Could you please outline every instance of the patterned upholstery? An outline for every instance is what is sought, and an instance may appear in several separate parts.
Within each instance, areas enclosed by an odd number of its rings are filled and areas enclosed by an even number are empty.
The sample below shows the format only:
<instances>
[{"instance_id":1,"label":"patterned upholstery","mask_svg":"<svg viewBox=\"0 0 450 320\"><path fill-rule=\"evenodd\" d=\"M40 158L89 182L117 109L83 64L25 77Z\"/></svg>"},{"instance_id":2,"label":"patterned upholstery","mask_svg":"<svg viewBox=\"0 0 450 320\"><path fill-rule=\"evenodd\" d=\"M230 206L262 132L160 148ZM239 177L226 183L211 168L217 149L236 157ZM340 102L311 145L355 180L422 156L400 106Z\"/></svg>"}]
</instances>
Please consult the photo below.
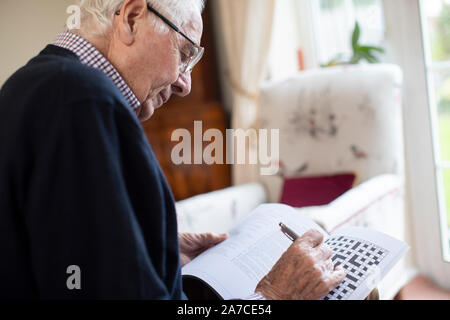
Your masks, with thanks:
<instances>
[{"instance_id":1,"label":"patterned upholstery","mask_svg":"<svg viewBox=\"0 0 450 320\"><path fill-rule=\"evenodd\" d=\"M389 173L403 176L403 149L401 95L402 72L397 66L384 64L363 65L314 70L299 73L293 77L280 82L263 85L260 101L259 128L280 129L280 154L281 174L286 177L334 174L344 172L356 173L359 184L377 175ZM269 198L272 202L279 201L283 180L281 176L261 176L261 182L268 188Z\"/></svg>"}]
</instances>

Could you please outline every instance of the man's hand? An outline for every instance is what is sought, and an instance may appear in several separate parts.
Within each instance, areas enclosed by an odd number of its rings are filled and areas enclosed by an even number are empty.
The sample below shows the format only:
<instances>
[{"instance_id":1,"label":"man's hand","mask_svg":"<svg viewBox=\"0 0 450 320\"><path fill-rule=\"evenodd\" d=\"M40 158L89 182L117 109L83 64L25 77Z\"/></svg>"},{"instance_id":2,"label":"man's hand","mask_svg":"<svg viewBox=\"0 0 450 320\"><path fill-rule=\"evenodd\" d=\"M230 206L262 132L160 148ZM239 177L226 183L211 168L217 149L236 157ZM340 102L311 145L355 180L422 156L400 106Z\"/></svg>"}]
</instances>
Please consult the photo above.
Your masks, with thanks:
<instances>
[{"instance_id":1,"label":"man's hand","mask_svg":"<svg viewBox=\"0 0 450 320\"><path fill-rule=\"evenodd\" d=\"M198 234L184 233L179 233L178 237L179 241L180 253L181 265L184 266L197 256L208 249L218 244L223 241L228 237L227 234L216 235L211 233Z\"/></svg>"},{"instance_id":2,"label":"man's hand","mask_svg":"<svg viewBox=\"0 0 450 320\"><path fill-rule=\"evenodd\" d=\"M316 300L324 297L334 288L345 279L345 273L342 267L335 268L331 259L332 255L332 251L327 245L323 243L323 236L319 231L311 230L295 241L281 257L271 270L259 283L255 291L269 300Z\"/></svg>"}]
</instances>

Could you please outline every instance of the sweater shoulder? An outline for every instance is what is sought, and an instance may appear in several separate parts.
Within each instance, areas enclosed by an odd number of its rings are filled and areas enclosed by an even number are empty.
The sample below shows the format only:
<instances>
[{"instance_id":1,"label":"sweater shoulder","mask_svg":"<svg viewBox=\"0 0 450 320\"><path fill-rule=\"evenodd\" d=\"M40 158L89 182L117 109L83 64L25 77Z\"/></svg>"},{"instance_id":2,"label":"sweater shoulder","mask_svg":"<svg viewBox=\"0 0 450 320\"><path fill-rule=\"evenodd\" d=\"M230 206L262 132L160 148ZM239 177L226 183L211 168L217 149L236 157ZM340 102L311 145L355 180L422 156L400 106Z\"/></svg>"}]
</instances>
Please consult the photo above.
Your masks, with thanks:
<instances>
[{"instance_id":1,"label":"sweater shoulder","mask_svg":"<svg viewBox=\"0 0 450 320\"><path fill-rule=\"evenodd\" d=\"M19 90L26 88L26 94L39 100L52 101L59 100L59 103L69 104L75 101L86 100L93 100L103 101L112 104L122 103L126 105L123 95L108 76L99 70L82 64L74 54L67 50L53 46L52 50L48 50L48 47L24 66L11 76L2 88L3 94L17 96Z\"/></svg>"}]
</instances>

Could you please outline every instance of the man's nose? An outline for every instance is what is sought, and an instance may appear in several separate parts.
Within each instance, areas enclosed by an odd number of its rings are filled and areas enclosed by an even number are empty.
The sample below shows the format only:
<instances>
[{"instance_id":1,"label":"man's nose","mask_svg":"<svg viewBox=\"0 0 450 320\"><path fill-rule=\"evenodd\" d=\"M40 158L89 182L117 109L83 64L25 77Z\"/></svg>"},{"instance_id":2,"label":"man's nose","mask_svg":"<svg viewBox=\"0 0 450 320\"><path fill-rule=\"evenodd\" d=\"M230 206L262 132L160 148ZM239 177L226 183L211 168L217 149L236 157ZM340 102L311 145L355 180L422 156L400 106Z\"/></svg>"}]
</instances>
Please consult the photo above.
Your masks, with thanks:
<instances>
[{"instance_id":1,"label":"man's nose","mask_svg":"<svg viewBox=\"0 0 450 320\"><path fill-rule=\"evenodd\" d=\"M181 97L184 97L190 94L191 90L192 81L191 80L191 73L189 72L185 72L187 73L180 74L176 82L172 84L172 92L177 95Z\"/></svg>"}]
</instances>

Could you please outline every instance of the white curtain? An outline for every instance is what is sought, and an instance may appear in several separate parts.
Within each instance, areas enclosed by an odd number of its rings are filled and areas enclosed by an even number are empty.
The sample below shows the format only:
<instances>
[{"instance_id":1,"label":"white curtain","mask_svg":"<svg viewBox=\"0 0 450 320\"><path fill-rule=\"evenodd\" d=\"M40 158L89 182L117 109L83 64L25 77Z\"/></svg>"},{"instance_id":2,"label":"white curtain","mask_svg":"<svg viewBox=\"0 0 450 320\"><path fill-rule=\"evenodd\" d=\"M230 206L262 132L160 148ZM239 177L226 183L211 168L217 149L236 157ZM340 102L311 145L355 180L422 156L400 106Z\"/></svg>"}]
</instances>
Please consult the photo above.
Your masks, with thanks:
<instances>
[{"instance_id":1,"label":"white curtain","mask_svg":"<svg viewBox=\"0 0 450 320\"><path fill-rule=\"evenodd\" d=\"M275 0L216 0L221 24L220 28L223 39L228 68L227 79L231 87L232 97L232 129L256 129L259 87L263 77L270 46L275 4ZM233 165L233 183L237 185L257 181L259 176L259 166L249 164L248 157L245 165ZM257 145L249 143L247 152L251 153L257 151Z\"/></svg>"}]
</instances>

